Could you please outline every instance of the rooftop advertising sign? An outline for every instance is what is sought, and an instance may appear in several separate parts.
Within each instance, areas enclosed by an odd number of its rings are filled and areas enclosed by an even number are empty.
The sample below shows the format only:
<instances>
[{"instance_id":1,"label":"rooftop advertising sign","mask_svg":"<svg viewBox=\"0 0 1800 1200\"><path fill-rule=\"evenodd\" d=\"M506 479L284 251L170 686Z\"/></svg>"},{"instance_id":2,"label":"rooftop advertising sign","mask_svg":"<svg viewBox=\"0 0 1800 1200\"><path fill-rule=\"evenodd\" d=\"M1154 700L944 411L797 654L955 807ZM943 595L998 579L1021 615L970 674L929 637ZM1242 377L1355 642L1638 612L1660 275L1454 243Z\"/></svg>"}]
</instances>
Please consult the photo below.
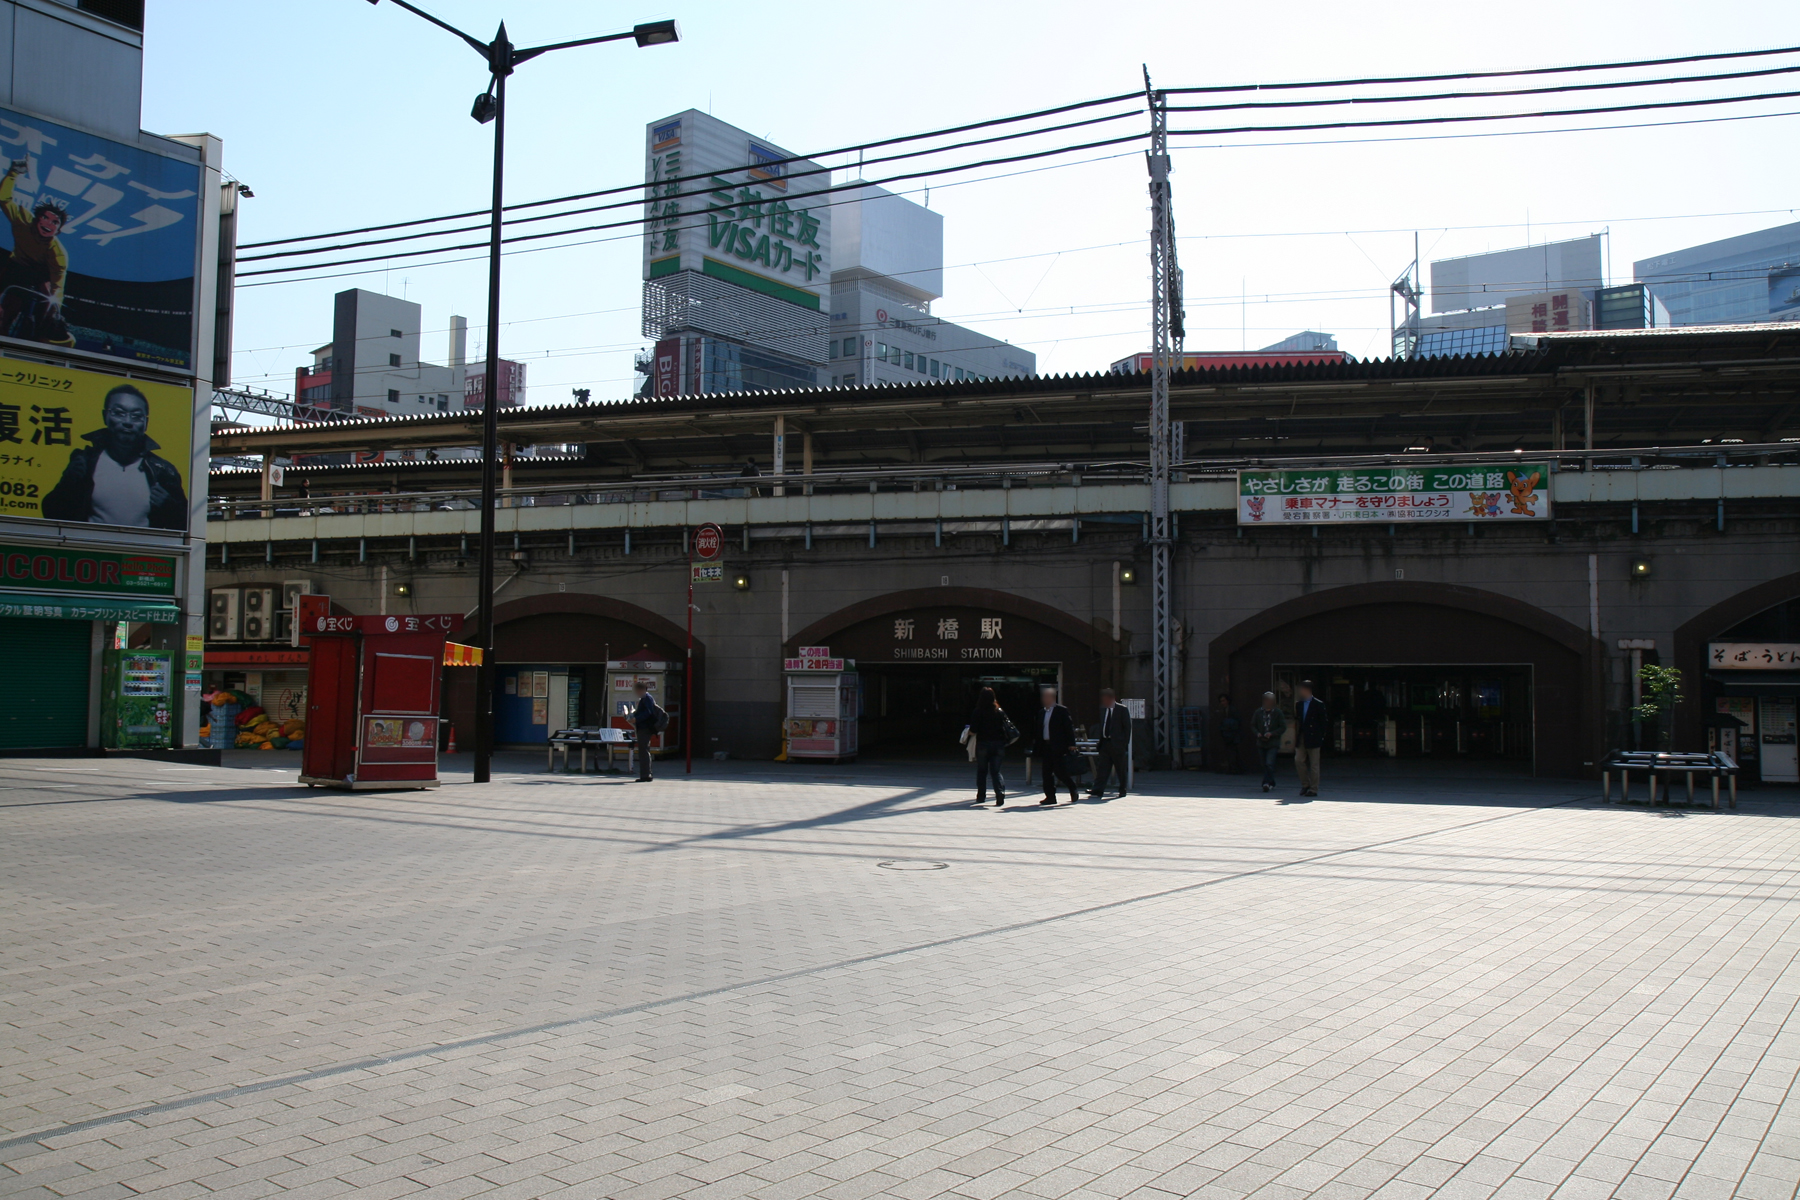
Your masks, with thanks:
<instances>
[{"instance_id":1,"label":"rooftop advertising sign","mask_svg":"<svg viewBox=\"0 0 1800 1200\"><path fill-rule=\"evenodd\" d=\"M682 270L699 271L818 311L830 286L830 209L828 196L818 194L829 185L829 173L809 161L786 161L788 153L706 114L691 110L647 126L644 278L653 279Z\"/></svg>"},{"instance_id":2,"label":"rooftop advertising sign","mask_svg":"<svg viewBox=\"0 0 1800 1200\"><path fill-rule=\"evenodd\" d=\"M94 353L134 363L187 371L193 368L195 274L201 209L201 168L195 161L165 156L0 107L0 210L10 227L9 253L0 264L0 336Z\"/></svg>"},{"instance_id":3,"label":"rooftop advertising sign","mask_svg":"<svg viewBox=\"0 0 1800 1200\"><path fill-rule=\"evenodd\" d=\"M0 358L0 515L176 531L187 529L194 395L189 388Z\"/></svg>"},{"instance_id":4,"label":"rooftop advertising sign","mask_svg":"<svg viewBox=\"0 0 1800 1200\"><path fill-rule=\"evenodd\" d=\"M1550 516L1548 463L1496 465L1405 466L1238 471L1238 525L1247 526L1303 522L1351 522L1545 520Z\"/></svg>"}]
</instances>

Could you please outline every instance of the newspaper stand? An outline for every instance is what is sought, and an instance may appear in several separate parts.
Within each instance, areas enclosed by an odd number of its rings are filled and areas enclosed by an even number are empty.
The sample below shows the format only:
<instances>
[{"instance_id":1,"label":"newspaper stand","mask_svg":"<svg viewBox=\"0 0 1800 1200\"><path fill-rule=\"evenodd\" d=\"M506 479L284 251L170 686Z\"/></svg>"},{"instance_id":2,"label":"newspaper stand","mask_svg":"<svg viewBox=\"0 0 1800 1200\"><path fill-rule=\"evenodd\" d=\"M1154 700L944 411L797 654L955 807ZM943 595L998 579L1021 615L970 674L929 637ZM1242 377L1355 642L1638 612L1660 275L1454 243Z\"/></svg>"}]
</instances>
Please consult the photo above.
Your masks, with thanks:
<instances>
[{"instance_id":1,"label":"newspaper stand","mask_svg":"<svg viewBox=\"0 0 1800 1200\"><path fill-rule=\"evenodd\" d=\"M438 787L437 758L441 671L447 636L461 627L461 615L443 614L419 616L312 616L303 632L310 640L306 737L300 779L305 784L358 790Z\"/></svg>"}]
</instances>

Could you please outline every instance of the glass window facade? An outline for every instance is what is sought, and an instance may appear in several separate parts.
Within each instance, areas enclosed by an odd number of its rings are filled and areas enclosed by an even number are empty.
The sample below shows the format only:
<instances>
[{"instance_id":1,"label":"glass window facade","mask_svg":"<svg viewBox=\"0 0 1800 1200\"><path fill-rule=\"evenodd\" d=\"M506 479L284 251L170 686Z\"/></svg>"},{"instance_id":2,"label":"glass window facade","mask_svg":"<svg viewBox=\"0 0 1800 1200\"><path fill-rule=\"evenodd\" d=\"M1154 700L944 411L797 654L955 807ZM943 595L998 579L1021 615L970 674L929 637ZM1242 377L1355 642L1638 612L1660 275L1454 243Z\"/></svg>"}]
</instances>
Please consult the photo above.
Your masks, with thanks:
<instances>
[{"instance_id":1,"label":"glass window facade","mask_svg":"<svg viewBox=\"0 0 1800 1200\"><path fill-rule=\"evenodd\" d=\"M1508 334L1504 325L1469 329L1439 331L1422 333L1419 340L1416 356L1421 358L1494 354L1505 353L1508 348Z\"/></svg>"},{"instance_id":2,"label":"glass window facade","mask_svg":"<svg viewBox=\"0 0 1800 1200\"><path fill-rule=\"evenodd\" d=\"M817 375L813 366L774 354L762 348L743 346L713 338L704 338L702 342L702 391L706 393L790 389L809 389L817 386Z\"/></svg>"},{"instance_id":3,"label":"glass window facade","mask_svg":"<svg viewBox=\"0 0 1800 1200\"><path fill-rule=\"evenodd\" d=\"M1800 290L1786 285L1800 263L1800 226L1800 222L1722 240L1634 263L1634 278L1649 285L1656 298L1666 307L1672 325L1730 324L1762 321L1800 311Z\"/></svg>"}]
</instances>

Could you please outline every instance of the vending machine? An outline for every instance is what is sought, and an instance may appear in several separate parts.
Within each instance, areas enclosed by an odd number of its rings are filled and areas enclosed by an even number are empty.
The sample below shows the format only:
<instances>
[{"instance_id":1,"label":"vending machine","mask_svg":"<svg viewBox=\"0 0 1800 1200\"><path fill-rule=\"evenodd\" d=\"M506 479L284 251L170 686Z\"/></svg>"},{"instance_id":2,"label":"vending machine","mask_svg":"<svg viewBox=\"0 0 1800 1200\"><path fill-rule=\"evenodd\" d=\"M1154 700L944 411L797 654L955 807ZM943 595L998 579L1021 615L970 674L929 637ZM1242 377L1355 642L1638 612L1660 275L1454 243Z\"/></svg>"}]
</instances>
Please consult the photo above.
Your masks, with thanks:
<instances>
[{"instance_id":1,"label":"vending machine","mask_svg":"<svg viewBox=\"0 0 1800 1200\"><path fill-rule=\"evenodd\" d=\"M103 747L118 749L165 749L170 747L173 711L172 683L174 651L113 649L105 652L101 715L101 740Z\"/></svg>"},{"instance_id":2,"label":"vending machine","mask_svg":"<svg viewBox=\"0 0 1800 1200\"><path fill-rule=\"evenodd\" d=\"M678 664L646 657L632 657L621 660L610 661L605 665L608 726L629 731L635 730L633 715L637 701L636 683L641 680L648 683L658 705L668 711L670 718L667 730L650 738L649 751L654 756L664 756L680 750L683 731L683 670Z\"/></svg>"},{"instance_id":3,"label":"vending machine","mask_svg":"<svg viewBox=\"0 0 1800 1200\"><path fill-rule=\"evenodd\" d=\"M802 660L789 659L786 674L787 709L783 729L789 759L850 759L857 756L862 695L861 680L853 665L842 659L817 658Z\"/></svg>"}]
</instances>

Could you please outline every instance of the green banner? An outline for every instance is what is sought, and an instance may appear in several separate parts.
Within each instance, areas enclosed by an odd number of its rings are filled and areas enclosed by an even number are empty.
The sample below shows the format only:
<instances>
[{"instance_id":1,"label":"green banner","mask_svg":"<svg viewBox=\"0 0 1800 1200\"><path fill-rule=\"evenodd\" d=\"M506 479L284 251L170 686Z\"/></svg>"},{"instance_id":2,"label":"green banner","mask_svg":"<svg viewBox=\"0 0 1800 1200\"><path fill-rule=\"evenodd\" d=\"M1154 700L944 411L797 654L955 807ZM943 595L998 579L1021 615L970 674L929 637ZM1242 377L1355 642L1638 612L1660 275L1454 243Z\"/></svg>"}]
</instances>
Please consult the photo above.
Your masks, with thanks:
<instances>
[{"instance_id":1,"label":"green banner","mask_svg":"<svg viewBox=\"0 0 1800 1200\"><path fill-rule=\"evenodd\" d=\"M1414 465L1238 471L1238 524L1248 526L1300 522L1354 522L1544 520L1552 515L1549 493L1550 466L1544 462L1461 465Z\"/></svg>"},{"instance_id":2,"label":"green banner","mask_svg":"<svg viewBox=\"0 0 1800 1200\"><path fill-rule=\"evenodd\" d=\"M127 596L172 597L175 593L176 560L171 556L142 553L123 553L93 550L72 546L35 546L0 543L0 587L63 592L88 592Z\"/></svg>"},{"instance_id":3,"label":"green banner","mask_svg":"<svg viewBox=\"0 0 1800 1200\"><path fill-rule=\"evenodd\" d=\"M120 599L55 596L39 594L0 592L0 617L24 617L54 619L124 621L155 623L175 623L181 618L175 605L143 601L136 602Z\"/></svg>"}]
</instances>

